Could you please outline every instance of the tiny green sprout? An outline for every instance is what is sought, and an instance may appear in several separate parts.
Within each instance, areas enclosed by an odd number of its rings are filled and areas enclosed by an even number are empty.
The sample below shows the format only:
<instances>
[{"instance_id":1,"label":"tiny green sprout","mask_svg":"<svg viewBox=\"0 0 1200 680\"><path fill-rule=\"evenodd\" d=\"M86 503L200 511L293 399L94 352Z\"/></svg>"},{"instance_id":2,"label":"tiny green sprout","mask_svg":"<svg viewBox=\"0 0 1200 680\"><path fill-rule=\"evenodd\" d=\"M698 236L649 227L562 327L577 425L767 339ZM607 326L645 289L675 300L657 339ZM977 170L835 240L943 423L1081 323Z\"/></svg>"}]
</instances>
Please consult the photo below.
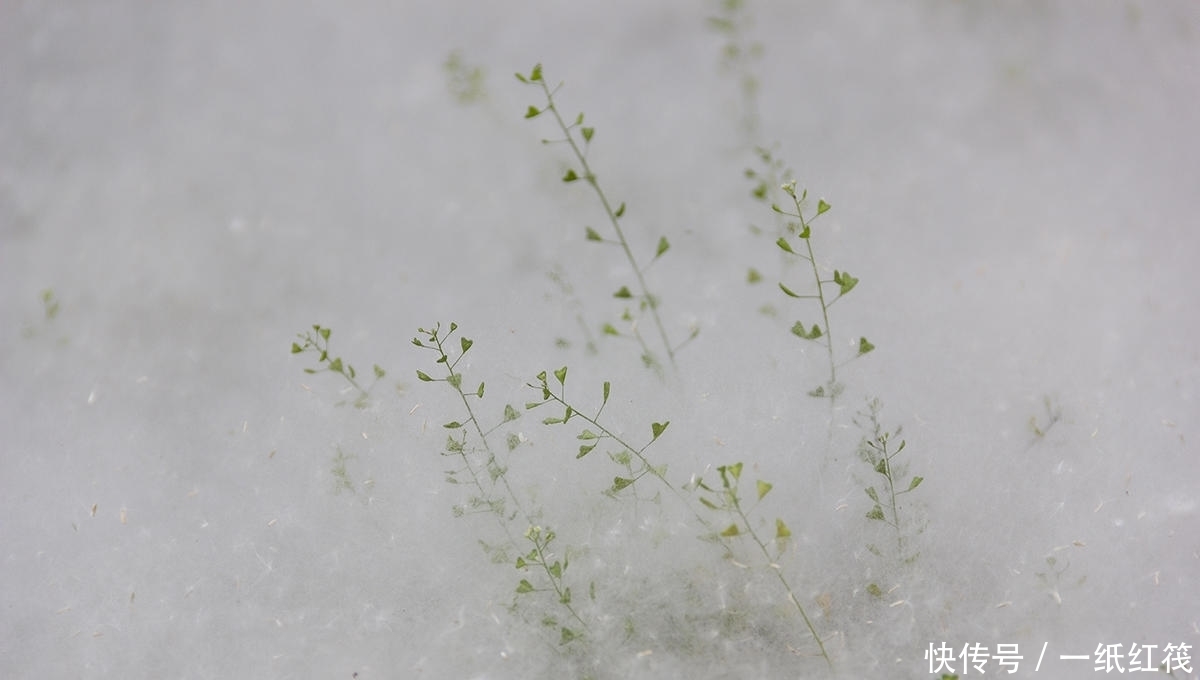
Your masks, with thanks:
<instances>
[{"instance_id":1,"label":"tiny green sprout","mask_svg":"<svg viewBox=\"0 0 1200 680\"><path fill-rule=\"evenodd\" d=\"M374 382L365 388L357 381L358 373L352 365L344 362L341 357L330 357L329 341L332 333L330 328L315 323L312 327L313 332L298 335L300 342L291 342L290 354L297 354L312 352L317 354L317 364L325 367L320 369L310 367L303 369L305 373L331 372L341 375L358 394L354 402L356 407L364 408L369 404L370 391L379 380L386 376L386 371L377 364L373 365Z\"/></svg>"},{"instance_id":2,"label":"tiny green sprout","mask_svg":"<svg viewBox=\"0 0 1200 680\"><path fill-rule=\"evenodd\" d=\"M41 299L43 303L44 315L45 319L49 321L54 320L57 316L60 310L60 304L55 295L53 289L47 289L41 292Z\"/></svg>"},{"instance_id":3,"label":"tiny green sprout","mask_svg":"<svg viewBox=\"0 0 1200 680\"><path fill-rule=\"evenodd\" d=\"M478 102L487 98L485 82L486 75L482 67L467 65L460 50L452 51L443 63L443 69L447 78L447 85L451 94L459 104L466 105Z\"/></svg>"},{"instance_id":4,"label":"tiny green sprout","mask_svg":"<svg viewBox=\"0 0 1200 680\"><path fill-rule=\"evenodd\" d=\"M1062 418L1062 408L1048 395L1043 395L1043 402L1045 417L1045 425L1041 424L1038 416L1034 415L1030 416L1028 423L1028 427L1035 438L1034 443L1044 438L1051 428L1055 426Z\"/></svg>"},{"instance_id":5,"label":"tiny green sprout","mask_svg":"<svg viewBox=\"0 0 1200 680\"><path fill-rule=\"evenodd\" d=\"M836 344L831 323L830 309L839 300L855 289L860 279L843 270L834 269L832 280L822 278L812 240L812 223L832 208L824 199L819 199L815 213L806 216L807 189L797 194L796 180L789 180L779 187L791 200L794 212L772 204L773 211L794 220L788 224L788 231L803 244L800 248L785 236L778 237L776 246L785 253L808 263L811 274L810 293L804 293L780 281L779 288L786 296L796 299L815 300L819 306L823 323L808 326L798 321L790 330L797 337L823 345L826 351L829 377L824 386L811 390L810 395L830 398L831 402L842 392L837 373L839 367L872 351L876 347L864 338L859 341L856 354L848 360L839 362L835 354ZM837 286L836 294L826 290L827 285Z\"/></svg>"},{"instance_id":6,"label":"tiny green sprout","mask_svg":"<svg viewBox=\"0 0 1200 680\"><path fill-rule=\"evenodd\" d=\"M558 88L552 88L544 79L540 64L527 75L516 73L517 81L540 88L545 101L541 106L529 105L525 114L526 119L537 117L544 113L550 114L562 135L560 139L542 141L566 143L574 157L574 161L561 177L563 183L571 184L582 180L591 188L607 217L612 230L611 236L607 237L591 226L585 227L585 240L612 244L620 247L636 280L636 287L623 286L614 293L613 298L638 301L638 310L650 316L661 342L661 348L674 365L676 352L695 337L695 330L688 339L677 345L670 340L660 314L658 300L649 287L646 277L647 268L667 253L671 246L666 236L660 236L656 244L654 255L644 264L640 263L620 221L626 212L626 203L620 202L615 209L589 162L587 152L596 134L596 127L583 125L585 117L581 111L570 124L562 115L555 98ZM658 367L655 353L636 329L636 324L630 323L633 327L632 337L640 344L643 361L647 366ZM620 335L609 331L612 324L606 324L604 335Z\"/></svg>"},{"instance_id":7,"label":"tiny green sprout","mask_svg":"<svg viewBox=\"0 0 1200 680\"><path fill-rule=\"evenodd\" d=\"M417 376L421 382L444 382L455 392L464 415L441 426L449 432L443 455L457 460L459 467L446 473L446 481L466 489L469 494L467 501L454 507L455 517L485 512L493 517L508 540L500 544L480 543L493 561L514 564L507 555L524 541L528 549L515 560L516 569L532 572L518 581L515 591L529 606L540 607L548 601L565 612L579 624L569 630L573 640L580 637L589 627L572 605L572 592L566 581L570 560L564 554L559 560L554 553L555 531L534 522L542 515L542 510L531 506L510 480L509 462L500 455L502 451L513 452L525 441L522 434L511 432L503 436L504 446L494 445L494 433L504 425L520 418L521 414L512 404L505 404L500 422L488 429L482 425L475 399L482 402L486 393L483 380L474 389L464 388L466 379L458 367L462 359L477 344L471 339L461 335L456 343L452 339L459 326L453 322L446 333L439 324L430 329L419 328L412 345L431 353L434 366L440 366L441 378L418 369ZM525 405L529 409L543 404L551 397L547 371L538 374L538 388L546 391L544 401ZM565 382L567 371L565 366L553 372L560 390ZM574 415L568 405L560 421L565 422ZM546 620L557 620L547 615Z\"/></svg>"},{"instance_id":8,"label":"tiny green sprout","mask_svg":"<svg viewBox=\"0 0 1200 680\"><path fill-rule=\"evenodd\" d=\"M908 553L908 545L912 533L919 530L910 518L912 505L902 506L900 502L902 497L916 490L924 482L924 477L917 475L907 476L907 464L900 461L899 456L907 448L904 440L894 443L903 430L899 427L892 431L885 431L879 417L883 406L877 398L867 401L866 409L858 413L854 422L864 432L858 451L860 457L879 478L880 485L869 485L862 489L872 504L865 518L887 527L895 534L895 559L903 564L915 556ZM882 556L882 552L877 548L871 551Z\"/></svg>"},{"instance_id":9,"label":"tiny green sprout","mask_svg":"<svg viewBox=\"0 0 1200 680\"><path fill-rule=\"evenodd\" d=\"M343 490L352 493L356 492L354 481L350 478L347 468L347 462L356 456L345 454L339 446L332 461L331 473L334 478L334 494L340 494Z\"/></svg>"},{"instance_id":10,"label":"tiny green sprout","mask_svg":"<svg viewBox=\"0 0 1200 680\"><path fill-rule=\"evenodd\" d=\"M808 615L783 571L777 566L793 533L781 518L775 518L775 536L768 538L760 533L750 515L754 509L774 487L771 483L761 480L755 482L755 507L746 508L740 490L740 479L745 466L740 462L719 466L717 471L721 479L721 488L717 489L707 484L700 478L695 477L685 488L698 491L700 504L708 510L726 514L730 520L723 529L715 530L710 538L726 547L728 558L732 559L737 545L752 545L751 552L756 548L763 565L771 567L771 571L787 594L787 599L794 605L811 634L827 664L832 668L832 661L814 624Z\"/></svg>"}]
</instances>

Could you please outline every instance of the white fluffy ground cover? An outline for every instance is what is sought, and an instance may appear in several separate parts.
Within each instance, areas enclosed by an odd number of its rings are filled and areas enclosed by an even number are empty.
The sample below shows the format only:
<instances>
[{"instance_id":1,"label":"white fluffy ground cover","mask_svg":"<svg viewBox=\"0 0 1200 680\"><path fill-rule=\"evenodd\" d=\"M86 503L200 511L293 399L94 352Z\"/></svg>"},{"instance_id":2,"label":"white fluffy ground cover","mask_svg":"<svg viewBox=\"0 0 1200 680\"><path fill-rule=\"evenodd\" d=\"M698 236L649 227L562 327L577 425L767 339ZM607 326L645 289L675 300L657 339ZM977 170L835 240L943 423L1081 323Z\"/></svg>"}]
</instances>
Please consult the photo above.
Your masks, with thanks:
<instances>
[{"instance_id":1,"label":"white fluffy ground cover","mask_svg":"<svg viewBox=\"0 0 1200 680\"><path fill-rule=\"evenodd\" d=\"M1200 183L1200 13L1191 2L754 2L741 9L746 41L759 43L755 126L747 129L736 74L722 66L721 2L492 3L28 2L0 5L0 560L0 676L18 678L635 678L930 677L928 646L1019 644L1021 672L1067 678L1094 676L1098 645L1149 646L1156 667L1168 645L1200 645L1200 519L1197 187ZM521 119L540 92L511 77L541 62L566 116L582 110L596 131L588 157L643 262L663 235L672 247L646 273L672 335L701 331L661 377L641 365L635 343L599 333L623 308L611 293L633 277L618 249L584 240L585 227L610 228L587 184L560 182L572 159L547 116ZM782 264L769 207L750 198L753 144L774 145L802 187L833 205L812 227L821 271L852 271L861 283L831 310L840 357L866 335L877 349L840 369L846 390L835 403L805 395L828 371L823 349L788 332L795 320L820 321L814 302L787 298L775 284L803 287L806 269ZM445 482L447 421L465 419L462 400L444 383L417 379L442 369L410 339L454 320L474 343L458 367L485 427L499 423L508 403L523 414L491 435L515 498L527 511L507 523L516 545L496 564L478 543L504 544L504 523L485 513L454 517L468 489ZM640 448L656 421L671 424L646 451L673 487L646 478L613 499L602 494L622 472L611 440L577 461L581 420L546 427L535 375L567 365L566 396L590 416L612 383L602 423ZM772 566L745 535L716 543L699 537L731 522L682 489L694 474L718 486L717 467L741 461L747 503L760 479L775 485L749 517L767 539L781 518L793 533ZM907 443L898 461L925 480L901 501L904 553L891 550L896 534L867 516L881 478L858 455L866 398L881 400L880 423ZM546 572L513 568L529 521L553 528L580 625L547 592L516 593L521 578L546 588ZM364 373L386 369L363 409L337 374L305 374L317 357L287 351L314 323L333 329L330 349ZM444 63L455 51L480 73L481 101L457 101ZM828 665L775 574L788 581L827 649ZM589 354L579 318L598 343ZM561 645L566 624L584 635Z\"/></svg>"}]
</instances>

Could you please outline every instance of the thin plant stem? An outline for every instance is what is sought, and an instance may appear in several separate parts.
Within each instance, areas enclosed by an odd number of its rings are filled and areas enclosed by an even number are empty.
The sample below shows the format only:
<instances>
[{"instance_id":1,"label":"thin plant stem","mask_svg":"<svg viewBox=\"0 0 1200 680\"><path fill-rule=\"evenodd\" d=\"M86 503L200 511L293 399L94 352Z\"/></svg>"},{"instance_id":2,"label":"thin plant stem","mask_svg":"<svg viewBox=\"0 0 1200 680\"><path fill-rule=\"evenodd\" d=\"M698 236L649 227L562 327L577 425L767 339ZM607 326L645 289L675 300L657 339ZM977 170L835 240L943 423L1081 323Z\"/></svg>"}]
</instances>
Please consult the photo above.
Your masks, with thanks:
<instances>
[{"instance_id":1,"label":"thin plant stem","mask_svg":"<svg viewBox=\"0 0 1200 680\"><path fill-rule=\"evenodd\" d=\"M551 90L542 74L541 66L537 65L528 77L517 75L522 81L539 85L546 99L546 106L541 109L531 108L528 118L546 111L550 112L563 135L563 139L570 148L582 170L582 177L592 188L600 202L617 238L617 242L625 255L636 278L640 296L649 310L659 336L670 362L674 365L676 348L672 345L657 309L658 300L651 292L645 278L643 268L639 265L620 224L620 216L625 207L614 209L611 202L601 186L587 159L586 151L580 147L571 131L582 122L582 114L573 125L568 125L562 116L553 97L558 88ZM585 136L585 142L592 138L589 131Z\"/></svg>"}]
</instances>

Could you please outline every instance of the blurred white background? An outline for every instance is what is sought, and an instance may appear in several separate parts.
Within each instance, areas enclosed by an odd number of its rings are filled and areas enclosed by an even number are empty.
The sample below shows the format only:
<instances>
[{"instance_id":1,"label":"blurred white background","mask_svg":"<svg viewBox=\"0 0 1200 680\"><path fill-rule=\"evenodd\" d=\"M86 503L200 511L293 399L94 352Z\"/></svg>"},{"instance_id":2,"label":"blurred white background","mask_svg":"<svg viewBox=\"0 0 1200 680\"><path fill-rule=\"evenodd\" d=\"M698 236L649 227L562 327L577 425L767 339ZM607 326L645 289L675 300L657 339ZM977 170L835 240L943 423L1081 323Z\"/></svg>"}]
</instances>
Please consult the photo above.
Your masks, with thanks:
<instances>
[{"instance_id":1,"label":"blurred white background","mask_svg":"<svg viewBox=\"0 0 1200 680\"><path fill-rule=\"evenodd\" d=\"M1200 643L1200 504L1197 189L1200 184L1200 6L1190 2L754 2L736 14L762 58L744 60L760 83L751 127L735 73L722 65L721 2L115 2L87 4L14 0L0 4L0 454L0 675L16 678L928 677L927 644L1019 643L1030 666L1045 642L1052 677L1092 677L1093 661L1058 662L1057 654L1092 654L1098 644ZM528 440L512 457L509 478L577 552L571 577L598 584L594 635L565 649L537 623L536 606L510 612L518 571L489 562L476 540L495 540L496 522L451 514L463 491L444 482L443 423L463 416L452 390L415 380L432 358L409 344L418 327L453 321L477 343L459 369L488 385L487 418L538 396L522 386L539 371L569 364L571 396L589 401L611 380L610 426L642 442L653 420L673 423L651 450L678 486L706 468L739 460L776 485L761 513L785 518L797 537L781 563L831 651L835 673L814 657L812 639L760 569L737 570L706 542L677 498L632 509L600 494L620 470L600 455L575 462L575 430L543 428L535 411L513 424ZM621 312L611 293L631 275L618 253L584 241L584 226L606 226L588 188L559 182L570 158L546 118L521 120L540 94L511 77L541 61L565 114L584 111L597 132L589 158L607 192L630 207L624 224L640 254L667 235L673 247L648 273L675 337L701 328L665 381L642 368L629 344L607 339L589 356L576 314L595 330ZM867 335L879 349L842 370L847 390L834 412L803 393L822 379L822 352L787 332L794 320L817 321L815 307L779 293L779 249L748 226L771 228L773 213L749 197L754 144L775 144L802 186L834 205L813 230L820 263L862 278L833 316L841 342ZM872 536L853 415L868 394L882 399L885 427L903 426L911 472L926 477L906 508L923 521L917 561L892 572L865 548ZM332 349L365 373L373 363L388 369L367 410L345 405L338 376L304 374L312 355L289 355L288 345L315 322L333 328ZM456 99L445 62L454 52L480 75L481 101ZM728 593L754 605L732 623L717 612ZM877 601L863 589L873 581L896 591ZM767 279L747 285L749 266Z\"/></svg>"}]
</instances>

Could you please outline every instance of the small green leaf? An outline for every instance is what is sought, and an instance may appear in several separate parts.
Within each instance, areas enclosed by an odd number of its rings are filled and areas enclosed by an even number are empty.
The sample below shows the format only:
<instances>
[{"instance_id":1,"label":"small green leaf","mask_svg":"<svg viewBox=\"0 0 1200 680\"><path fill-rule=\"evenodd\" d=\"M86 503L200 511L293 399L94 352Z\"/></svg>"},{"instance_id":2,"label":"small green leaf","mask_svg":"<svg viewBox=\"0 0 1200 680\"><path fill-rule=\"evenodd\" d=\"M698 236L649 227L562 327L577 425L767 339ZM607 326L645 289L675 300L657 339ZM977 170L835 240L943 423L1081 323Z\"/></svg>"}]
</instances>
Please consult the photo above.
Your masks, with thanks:
<instances>
[{"instance_id":1,"label":"small green leaf","mask_svg":"<svg viewBox=\"0 0 1200 680\"><path fill-rule=\"evenodd\" d=\"M591 140L594 134L594 127L581 127L581 133L585 141L590 143Z\"/></svg>"},{"instance_id":2,"label":"small green leaf","mask_svg":"<svg viewBox=\"0 0 1200 680\"><path fill-rule=\"evenodd\" d=\"M522 569L527 567L527 563L524 558L519 556L516 560L515 565L516 569Z\"/></svg>"},{"instance_id":3,"label":"small green leaf","mask_svg":"<svg viewBox=\"0 0 1200 680\"><path fill-rule=\"evenodd\" d=\"M811 228L806 224L803 229L798 236L802 239L806 240L810 238L811 234Z\"/></svg>"},{"instance_id":4,"label":"small green leaf","mask_svg":"<svg viewBox=\"0 0 1200 680\"><path fill-rule=\"evenodd\" d=\"M656 422L652 423L652 441L660 437L669 425L669 421L661 423Z\"/></svg>"},{"instance_id":5,"label":"small green leaf","mask_svg":"<svg viewBox=\"0 0 1200 680\"><path fill-rule=\"evenodd\" d=\"M517 419L520 417L520 413L511 405L505 405L504 416L503 422L509 422Z\"/></svg>"},{"instance_id":6,"label":"small green leaf","mask_svg":"<svg viewBox=\"0 0 1200 680\"><path fill-rule=\"evenodd\" d=\"M883 597L883 592L881 588L877 583L871 583L866 587L866 591L871 595L875 597Z\"/></svg>"},{"instance_id":7,"label":"small green leaf","mask_svg":"<svg viewBox=\"0 0 1200 680\"><path fill-rule=\"evenodd\" d=\"M754 268L752 267L748 269L747 276L747 283L752 284L756 284L762 281L762 275Z\"/></svg>"},{"instance_id":8,"label":"small green leaf","mask_svg":"<svg viewBox=\"0 0 1200 680\"><path fill-rule=\"evenodd\" d=\"M773 484L760 480L756 482L757 490L757 496L760 501L773 487Z\"/></svg>"},{"instance_id":9,"label":"small green leaf","mask_svg":"<svg viewBox=\"0 0 1200 680\"><path fill-rule=\"evenodd\" d=\"M462 381L462 374L457 373L453 373L447 378L447 382L456 389L460 389Z\"/></svg>"},{"instance_id":10,"label":"small green leaf","mask_svg":"<svg viewBox=\"0 0 1200 680\"><path fill-rule=\"evenodd\" d=\"M481 382L478 387L476 393L475 393L478 398L482 398L484 394L485 383Z\"/></svg>"},{"instance_id":11,"label":"small green leaf","mask_svg":"<svg viewBox=\"0 0 1200 680\"><path fill-rule=\"evenodd\" d=\"M384 377L387 373L377 364L373 366L374 376L375 374L376 379L380 379Z\"/></svg>"},{"instance_id":12,"label":"small green leaf","mask_svg":"<svg viewBox=\"0 0 1200 680\"><path fill-rule=\"evenodd\" d=\"M469 339L463 336L460 340L460 344L463 355L471 348L473 344L473 340Z\"/></svg>"},{"instance_id":13,"label":"small green leaf","mask_svg":"<svg viewBox=\"0 0 1200 680\"><path fill-rule=\"evenodd\" d=\"M823 334L819 326L815 324L812 326L811 330L806 330L802 322L797 321L790 330L793 334L805 339L814 340L820 338Z\"/></svg>"},{"instance_id":14,"label":"small green leaf","mask_svg":"<svg viewBox=\"0 0 1200 680\"><path fill-rule=\"evenodd\" d=\"M910 484L906 491L910 491L918 487L922 483L924 478L920 476L914 476L910 483Z\"/></svg>"},{"instance_id":15,"label":"small green leaf","mask_svg":"<svg viewBox=\"0 0 1200 680\"><path fill-rule=\"evenodd\" d=\"M343 366L341 358L336 358L330 362L328 370L335 372L342 372Z\"/></svg>"},{"instance_id":16,"label":"small green leaf","mask_svg":"<svg viewBox=\"0 0 1200 680\"><path fill-rule=\"evenodd\" d=\"M592 451L596 446L594 443L589 445L581 445L579 448L579 452L576 457L578 459L582 458Z\"/></svg>"},{"instance_id":17,"label":"small green leaf","mask_svg":"<svg viewBox=\"0 0 1200 680\"><path fill-rule=\"evenodd\" d=\"M713 503L705 498L700 498L700 502L705 506L711 509L715 510L720 509Z\"/></svg>"},{"instance_id":18,"label":"small green leaf","mask_svg":"<svg viewBox=\"0 0 1200 680\"><path fill-rule=\"evenodd\" d=\"M522 579L516 589L516 593L523 594L533 592L534 588L532 584L526 579Z\"/></svg>"},{"instance_id":19,"label":"small green leaf","mask_svg":"<svg viewBox=\"0 0 1200 680\"><path fill-rule=\"evenodd\" d=\"M296 343L294 341L291 346L291 353L295 354L296 353L300 353L304 350Z\"/></svg>"},{"instance_id":20,"label":"small green leaf","mask_svg":"<svg viewBox=\"0 0 1200 680\"><path fill-rule=\"evenodd\" d=\"M602 405L608 401L610 393L610 382L607 381L603 383L603 394Z\"/></svg>"},{"instance_id":21,"label":"small green leaf","mask_svg":"<svg viewBox=\"0 0 1200 680\"><path fill-rule=\"evenodd\" d=\"M625 214L626 208L626 203L622 202L614 213L615 218L621 218Z\"/></svg>"},{"instance_id":22,"label":"small green leaf","mask_svg":"<svg viewBox=\"0 0 1200 680\"><path fill-rule=\"evenodd\" d=\"M613 297L618 298L625 299L632 298L632 294L627 286L623 286L613 294Z\"/></svg>"},{"instance_id":23,"label":"small green leaf","mask_svg":"<svg viewBox=\"0 0 1200 680\"><path fill-rule=\"evenodd\" d=\"M579 179L579 177L576 173L574 169L569 169L565 174L562 179L562 181L568 183L573 182Z\"/></svg>"},{"instance_id":24,"label":"small green leaf","mask_svg":"<svg viewBox=\"0 0 1200 680\"><path fill-rule=\"evenodd\" d=\"M866 354L872 351L876 347L871 343L864 337L860 337L860 340L858 350L858 354L861 355Z\"/></svg>"},{"instance_id":25,"label":"small green leaf","mask_svg":"<svg viewBox=\"0 0 1200 680\"><path fill-rule=\"evenodd\" d=\"M781 290L787 295L794 298L800 298L801 296L790 289L785 285L781 281L778 285Z\"/></svg>"},{"instance_id":26,"label":"small green leaf","mask_svg":"<svg viewBox=\"0 0 1200 680\"><path fill-rule=\"evenodd\" d=\"M777 246L786 252L790 253L795 254L795 252L790 245L788 241L785 238L781 237L776 241Z\"/></svg>"},{"instance_id":27,"label":"small green leaf","mask_svg":"<svg viewBox=\"0 0 1200 680\"><path fill-rule=\"evenodd\" d=\"M600 242L604 240L601 235L593 228L589 226L590 227L585 227L585 231L587 240Z\"/></svg>"},{"instance_id":28,"label":"small green leaf","mask_svg":"<svg viewBox=\"0 0 1200 680\"><path fill-rule=\"evenodd\" d=\"M569 604L571 600L571 590L569 587L564 589L562 596L560 598L560 603L565 604ZM574 636L572 632L572 640ZM568 639L563 641L569 641Z\"/></svg>"},{"instance_id":29,"label":"small green leaf","mask_svg":"<svg viewBox=\"0 0 1200 680\"><path fill-rule=\"evenodd\" d=\"M455 421L450 422L446 423L442 426L447 429L458 429L463 427L462 423Z\"/></svg>"},{"instance_id":30,"label":"small green leaf","mask_svg":"<svg viewBox=\"0 0 1200 680\"><path fill-rule=\"evenodd\" d=\"M578 638L579 634L566 627L561 627L561 633L560 644L566 644L571 642Z\"/></svg>"},{"instance_id":31,"label":"small green leaf","mask_svg":"<svg viewBox=\"0 0 1200 680\"><path fill-rule=\"evenodd\" d=\"M606 335L616 336L620 335L619 331L610 323L605 323L602 327L602 333Z\"/></svg>"},{"instance_id":32,"label":"small green leaf","mask_svg":"<svg viewBox=\"0 0 1200 680\"><path fill-rule=\"evenodd\" d=\"M880 505L875 505L871 511L865 515L867 519L877 520L884 521L885 519L882 509Z\"/></svg>"},{"instance_id":33,"label":"small green leaf","mask_svg":"<svg viewBox=\"0 0 1200 680\"><path fill-rule=\"evenodd\" d=\"M562 571L562 566L560 562L557 561L548 568L549 573L556 579L561 579Z\"/></svg>"},{"instance_id":34,"label":"small green leaf","mask_svg":"<svg viewBox=\"0 0 1200 680\"><path fill-rule=\"evenodd\" d=\"M593 432L588 429L584 429L577 437L577 439L582 440L594 440L601 438L597 434Z\"/></svg>"},{"instance_id":35,"label":"small green leaf","mask_svg":"<svg viewBox=\"0 0 1200 680\"><path fill-rule=\"evenodd\" d=\"M732 524L719 534L724 537L733 537L739 535L740 531L739 527L735 524Z\"/></svg>"},{"instance_id":36,"label":"small green leaf","mask_svg":"<svg viewBox=\"0 0 1200 680\"><path fill-rule=\"evenodd\" d=\"M886 476L888 476L888 462L886 458L881 458L878 462L874 467L874 470L879 474Z\"/></svg>"},{"instance_id":37,"label":"small green leaf","mask_svg":"<svg viewBox=\"0 0 1200 680\"><path fill-rule=\"evenodd\" d=\"M328 340L331 334L331 329L327 328L323 328L318 326L314 326L314 328L323 339Z\"/></svg>"},{"instance_id":38,"label":"small green leaf","mask_svg":"<svg viewBox=\"0 0 1200 680\"><path fill-rule=\"evenodd\" d=\"M844 295L851 291L858 283L859 279L852 276L846 272L842 272L835 270L834 277L834 281L839 287L839 295Z\"/></svg>"},{"instance_id":39,"label":"small green leaf","mask_svg":"<svg viewBox=\"0 0 1200 680\"><path fill-rule=\"evenodd\" d=\"M534 82L538 82L542 80L542 65L539 63L534 66L529 77L530 80Z\"/></svg>"},{"instance_id":40,"label":"small green leaf","mask_svg":"<svg viewBox=\"0 0 1200 680\"><path fill-rule=\"evenodd\" d=\"M525 119L533 118L539 115L542 111L533 105L529 105L526 112L524 116Z\"/></svg>"},{"instance_id":41,"label":"small green leaf","mask_svg":"<svg viewBox=\"0 0 1200 680\"><path fill-rule=\"evenodd\" d=\"M561 385L565 386L565 379L567 374L568 368L567 366L564 366L554 371L554 375L560 384Z\"/></svg>"},{"instance_id":42,"label":"small green leaf","mask_svg":"<svg viewBox=\"0 0 1200 680\"><path fill-rule=\"evenodd\" d=\"M776 539L784 539L790 537L792 534L790 530L782 519L777 518L776 523Z\"/></svg>"},{"instance_id":43,"label":"small green leaf","mask_svg":"<svg viewBox=\"0 0 1200 680\"><path fill-rule=\"evenodd\" d=\"M875 503L879 503L879 500L876 489L873 487L869 487L865 489L865 492Z\"/></svg>"},{"instance_id":44,"label":"small green leaf","mask_svg":"<svg viewBox=\"0 0 1200 680\"><path fill-rule=\"evenodd\" d=\"M817 214L819 215L824 213L831 209L831 206L825 200L821 199L818 203Z\"/></svg>"},{"instance_id":45,"label":"small green leaf","mask_svg":"<svg viewBox=\"0 0 1200 680\"><path fill-rule=\"evenodd\" d=\"M661 237L657 245L655 256L657 258L664 254L670 247L669 243L665 236Z\"/></svg>"},{"instance_id":46,"label":"small green leaf","mask_svg":"<svg viewBox=\"0 0 1200 680\"><path fill-rule=\"evenodd\" d=\"M612 489L614 491L620 491L634 483L635 480L621 477L615 477Z\"/></svg>"}]
</instances>

